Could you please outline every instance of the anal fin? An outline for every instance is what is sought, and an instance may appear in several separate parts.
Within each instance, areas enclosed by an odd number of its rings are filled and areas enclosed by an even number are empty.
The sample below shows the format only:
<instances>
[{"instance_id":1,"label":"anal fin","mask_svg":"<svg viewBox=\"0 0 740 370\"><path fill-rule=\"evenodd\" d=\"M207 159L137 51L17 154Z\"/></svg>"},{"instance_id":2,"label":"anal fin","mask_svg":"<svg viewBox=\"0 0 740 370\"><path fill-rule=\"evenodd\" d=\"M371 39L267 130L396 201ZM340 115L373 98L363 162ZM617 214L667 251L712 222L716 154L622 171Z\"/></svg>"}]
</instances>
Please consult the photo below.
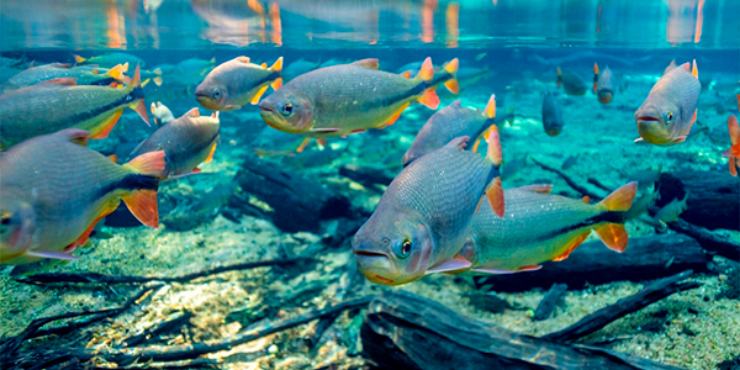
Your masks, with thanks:
<instances>
[{"instance_id":1,"label":"anal fin","mask_svg":"<svg viewBox=\"0 0 740 370\"><path fill-rule=\"evenodd\" d=\"M311 140L311 138L309 137L304 138L304 139L296 150L297 153L303 152L306 147L307 147Z\"/></svg>"},{"instance_id":2,"label":"anal fin","mask_svg":"<svg viewBox=\"0 0 740 370\"><path fill-rule=\"evenodd\" d=\"M403 111L411 104L407 102L397 111L391 116L387 122L383 124L380 128L384 128L394 124L399 118L403 112Z\"/></svg>"},{"instance_id":3,"label":"anal fin","mask_svg":"<svg viewBox=\"0 0 740 370\"><path fill-rule=\"evenodd\" d=\"M217 145L218 144L214 143L207 158L206 157L205 163L208 163L212 161Z\"/></svg>"},{"instance_id":4,"label":"anal fin","mask_svg":"<svg viewBox=\"0 0 740 370\"><path fill-rule=\"evenodd\" d=\"M260 88L256 94L255 94L250 102L253 105L255 105L259 104L259 101L262 96L266 91L268 89L268 85L265 85Z\"/></svg>"},{"instance_id":5,"label":"anal fin","mask_svg":"<svg viewBox=\"0 0 740 370\"><path fill-rule=\"evenodd\" d=\"M571 252L584 242L587 237L591 234L591 230L587 230L587 231L583 233L578 235L572 240L567 243L562 254L552 259L552 261L558 262L567 259Z\"/></svg>"},{"instance_id":6,"label":"anal fin","mask_svg":"<svg viewBox=\"0 0 740 370\"><path fill-rule=\"evenodd\" d=\"M118 121L122 115L123 109L119 109L119 110L115 112L112 116L99 125L99 129L93 129L92 135L89 137L92 139L101 139L106 138L115 126Z\"/></svg>"}]
</instances>

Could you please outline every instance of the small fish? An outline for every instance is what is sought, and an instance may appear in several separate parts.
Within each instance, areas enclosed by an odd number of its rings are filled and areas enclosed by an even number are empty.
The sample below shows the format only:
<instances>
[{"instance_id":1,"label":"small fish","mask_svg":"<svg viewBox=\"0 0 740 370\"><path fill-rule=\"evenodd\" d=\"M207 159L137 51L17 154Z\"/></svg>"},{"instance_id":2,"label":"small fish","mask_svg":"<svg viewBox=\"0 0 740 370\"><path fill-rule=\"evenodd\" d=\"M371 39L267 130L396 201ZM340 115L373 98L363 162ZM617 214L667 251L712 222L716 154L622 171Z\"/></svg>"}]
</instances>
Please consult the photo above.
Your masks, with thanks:
<instances>
[{"instance_id":1,"label":"small fish","mask_svg":"<svg viewBox=\"0 0 740 370\"><path fill-rule=\"evenodd\" d=\"M132 151L129 157L135 157L150 152L164 150L168 167L168 178L177 178L202 171L197 166L203 162L207 163L211 161L216 148L219 137L220 123L218 112L214 112L212 116L201 116L197 107L193 108L181 117L161 127L153 134Z\"/></svg>"},{"instance_id":2,"label":"small fish","mask_svg":"<svg viewBox=\"0 0 740 370\"><path fill-rule=\"evenodd\" d=\"M27 87L45 81L61 78L76 78L77 85L111 85L111 83L123 83L126 78L123 74L123 65L119 64L103 73L95 72L91 70L72 68L67 64L60 64L56 63L27 69L19 73L7 81L17 87Z\"/></svg>"},{"instance_id":3,"label":"small fish","mask_svg":"<svg viewBox=\"0 0 740 370\"><path fill-rule=\"evenodd\" d=\"M597 64L595 62L594 67L594 91L597 95L598 101L603 104L607 104L612 101L615 90L615 78L608 65L604 70L600 72Z\"/></svg>"},{"instance_id":4,"label":"small fish","mask_svg":"<svg viewBox=\"0 0 740 370\"><path fill-rule=\"evenodd\" d=\"M543 96L542 109L542 117L543 127L546 133L551 136L557 136L562 131L564 124L561 105L554 95L549 92Z\"/></svg>"},{"instance_id":5,"label":"small fish","mask_svg":"<svg viewBox=\"0 0 740 370\"><path fill-rule=\"evenodd\" d=\"M737 176L737 168L740 167L740 127L737 118L732 114L728 119L727 125L732 145L731 148L724 152L722 155L729 158L729 171L733 176ZM738 96L739 105L740 103L740 93Z\"/></svg>"},{"instance_id":6,"label":"small fish","mask_svg":"<svg viewBox=\"0 0 740 370\"><path fill-rule=\"evenodd\" d=\"M551 260L556 261L564 260L576 248L595 230L606 246L617 252L624 252L628 243L628 234L624 228L625 214L630 208L637 191L637 184L633 182L622 186L598 204L588 204L583 201L550 194L551 185L532 185L503 191L506 202L506 213L503 218L495 216L490 209L483 207L474 218L470 236L460 254L472 263L469 271L490 274L501 274L537 270L541 268L541 263Z\"/></svg>"},{"instance_id":7,"label":"small fish","mask_svg":"<svg viewBox=\"0 0 740 370\"><path fill-rule=\"evenodd\" d=\"M308 61L304 59L300 59L286 66L282 73L284 80L289 81L301 75L311 71L320 67L320 63Z\"/></svg>"},{"instance_id":8,"label":"small fish","mask_svg":"<svg viewBox=\"0 0 740 370\"><path fill-rule=\"evenodd\" d=\"M475 111L461 106L461 101L457 100L434 114L424 125L417 134L412 144L402 158L402 163L404 167L419 158L444 146L456 137L467 136L476 142L471 148L475 151L479 138L489 127L495 123L496 109L495 95L492 95L484 111L485 112Z\"/></svg>"},{"instance_id":9,"label":"small fish","mask_svg":"<svg viewBox=\"0 0 740 370\"><path fill-rule=\"evenodd\" d=\"M145 65L145 61L131 54L116 52L118 53L112 53L86 58L76 55L74 57L76 64L95 64L101 67L105 67L110 68L120 64L122 65L127 63L131 66L137 65L143 68Z\"/></svg>"},{"instance_id":10,"label":"small fish","mask_svg":"<svg viewBox=\"0 0 740 370\"><path fill-rule=\"evenodd\" d=\"M566 158L561 166L562 171L563 170L567 170L574 166L578 162L579 156L575 155L571 155Z\"/></svg>"},{"instance_id":11,"label":"small fish","mask_svg":"<svg viewBox=\"0 0 740 370\"><path fill-rule=\"evenodd\" d=\"M657 212L654 217L654 220L664 226L666 223L678 221L678 218L683 211L687 209L687 201L689 197L689 193L687 192L682 200L675 199L666 205Z\"/></svg>"},{"instance_id":12,"label":"small fish","mask_svg":"<svg viewBox=\"0 0 740 370\"><path fill-rule=\"evenodd\" d=\"M275 91L282 86L282 79L281 74L283 59L279 58L269 69L266 64L260 65L251 63L248 57L241 56L220 65L208 74L204 80L195 90L196 99L204 107L211 110L226 111L238 109L249 103L255 106L270 85Z\"/></svg>"},{"instance_id":13,"label":"small fish","mask_svg":"<svg viewBox=\"0 0 740 370\"><path fill-rule=\"evenodd\" d=\"M168 107L158 101L159 102L152 102L150 108L151 112L154 116L153 120L155 124L158 124L158 119L163 125L175 119L172 113Z\"/></svg>"},{"instance_id":14,"label":"small fish","mask_svg":"<svg viewBox=\"0 0 740 370\"><path fill-rule=\"evenodd\" d=\"M35 137L12 148L0 156L0 171L3 175L0 181L0 263L14 265L32 262L43 258L64 259L76 259L70 253L77 247L85 244L96 223L105 216L114 211L122 199L133 214L145 225L156 228L158 224L157 201L158 179L163 175L165 168L164 152L146 153L124 165L117 165L104 156L86 147L90 134L86 131L75 129L66 129L53 134Z\"/></svg>"},{"instance_id":15,"label":"small fish","mask_svg":"<svg viewBox=\"0 0 740 370\"><path fill-rule=\"evenodd\" d=\"M698 71L695 60L691 69L688 62L679 67L673 69L660 78L650 92L647 98L634 115L640 137L636 141L645 141L651 144L663 146L675 145L685 141L696 118L698 101L701 89L698 77Z\"/></svg>"},{"instance_id":16,"label":"small fish","mask_svg":"<svg viewBox=\"0 0 740 370\"><path fill-rule=\"evenodd\" d=\"M368 59L349 64L322 68L309 72L294 79L265 99L260 104L260 114L268 125L278 130L301 135L306 137L297 151L301 152L312 138L316 138L323 142L328 137L338 137L364 131L370 128L380 129L393 124L414 99L432 109L436 109L440 100L431 86L434 75L431 59L427 58L421 72L412 80L396 74L377 70L378 66L378 59Z\"/></svg>"},{"instance_id":17,"label":"small fish","mask_svg":"<svg viewBox=\"0 0 740 370\"><path fill-rule=\"evenodd\" d=\"M562 86L566 94L571 95L584 95L588 89L588 86L584 79L581 76L570 70L566 70L563 72L558 66L557 71L558 77L557 84L558 88Z\"/></svg>"},{"instance_id":18,"label":"small fish","mask_svg":"<svg viewBox=\"0 0 740 370\"><path fill-rule=\"evenodd\" d=\"M426 274L441 272L451 272L467 269L471 264L458 254L466 238L477 209L487 209L489 205L481 206L484 195L497 215L504 215L504 200L498 170L501 160L501 149L495 125L489 136L488 152L485 159L471 151L462 150L470 138L459 136L443 147L418 159L405 168L389 185L373 214L354 236L353 241L354 256L359 270L372 283L387 285L399 285L413 281Z\"/></svg>"},{"instance_id":19,"label":"small fish","mask_svg":"<svg viewBox=\"0 0 740 370\"><path fill-rule=\"evenodd\" d=\"M454 59L446 63L440 68L436 68L434 76L430 84L435 90L442 83L450 93L458 95L460 91L460 86L457 77L457 73L459 66L459 60L455 57ZM420 67L414 70L406 70L400 74L409 79L412 75L416 75L419 73Z\"/></svg>"},{"instance_id":20,"label":"small fish","mask_svg":"<svg viewBox=\"0 0 740 370\"><path fill-rule=\"evenodd\" d=\"M183 75L193 75L204 76L212 70L213 70L216 65L216 61L215 56L213 59L207 60L195 58L190 58L182 61L176 64L174 68L172 73Z\"/></svg>"},{"instance_id":21,"label":"small fish","mask_svg":"<svg viewBox=\"0 0 740 370\"><path fill-rule=\"evenodd\" d=\"M140 75L138 66L130 84L123 88L115 88L107 86L78 86L73 78L56 79L16 90L0 96L0 117L4 118L0 130L0 148L6 149L27 139L37 136L51 133L68 128L79 128L91 133L90 139L106 138L119 119L125 107L129 107L138 113L148 126L149 121L142 88L140 86Z\"/></svg>"}]
</instances>

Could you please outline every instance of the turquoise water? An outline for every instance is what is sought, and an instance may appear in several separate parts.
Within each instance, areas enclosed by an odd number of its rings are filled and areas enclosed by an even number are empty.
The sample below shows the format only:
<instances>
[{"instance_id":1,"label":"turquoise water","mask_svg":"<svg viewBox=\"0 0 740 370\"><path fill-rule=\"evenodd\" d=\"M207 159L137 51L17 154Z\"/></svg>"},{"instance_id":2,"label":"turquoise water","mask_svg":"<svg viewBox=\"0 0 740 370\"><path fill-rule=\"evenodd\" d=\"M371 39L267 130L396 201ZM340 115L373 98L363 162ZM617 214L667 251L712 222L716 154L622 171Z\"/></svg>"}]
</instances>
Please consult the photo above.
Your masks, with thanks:
<instances>
[{"instance_id":1,"label":"turquoise water","mask_svg":"<svg viewBox=\"0 0 740 370\"><path fill-rule=\"evenodd\" d=\"M108 67L131 60L121 80L106 79L98 84L127 89L138 62L143 83L135 98L143 100L150 127L128 105L106 138L88 141L87 147L122 164L169 119L155 107L163 104L178 119L197 107L202 121L214 112L196 99L196 91L215 67L242 55L270 67L282 57L282 90L300 75L367 58L377 58L380 71L416 76L426 57L438 68L457 58L458 95L441 85L436 88L440 106L429 108L413 99L391 126L311 141L299 152L305 136L269 128L258 104L218 112L219 134L198 132L152 145L172 163L176 150L201 153L195 173L186 170L156 184L158 222L146 228L124 203L108 210L81 245L28 261L10 252L25 234L37 239L49 226L44 217L60 222L49 243L93 226L98 214L85 214L94 201L76 196L105 188L97 177L109 163L78 157L53 165L76 174L79 168L91 168L88 179L66 175L62 169L39 179L33 176L58 155L53 147L39 144L21 156L15 147L0 153L0 235L0 363L13 369L142 365L257 369L463 368L468 358L429 337L460 343L468 334L433 334L431 315L400 330L409 316L444 312L435 302L463 317L535 338L563 329L662 278L689 270L677 292L581 338L575 343L655 361L653 365L697 369L733 369L740 365L740 185L723 153L733 145L727 124L740 105L740 2L727 0L603 1L480 1L198 0L91 1L73 0L42 2L5 1L0 6L0 134L9 137L20 121L28 140L37 140L44 124L54 122L60 130L81 124L58 117L82 117L43 104L62 104L69 91L8 102L23 89L13 77L31 68L57 63L89 67L87 79L106 74L106 68L89 58L119 52ZM515 214L517 237L494 230L495 258L512 262L517 247L534 261L484 274L452 269L391 287L359 261L358 246L403 223L388 222L371 233L357 233L393 189L392 179L408 179L401 160L427 121L459 99L462 107L485 110L493 94L503 162L493 173L505 190L552 183L552 193L594 206L618 187L637 180L635 202L645 207L624 225L630 240L622 254L606 249L591 227L615 214L586 217L555 229L575 213L545 213L552 204L542 201ZM635 114L672 61L697 65L699 84L696 120L685 141L669 147L640 142ZM462 199L459 192L477 177L464 174L453 188L436 178L459 169L454 166L413 182L419 195L447 201L430 227L435 243L451 222L480 213L443 213L466 202L474 208L479 199ZM504 345L479 368L541 368L551 363L566 367L566 358L507 349ZM411 293L427 299L404 318L382 301L358 302L378 294ZM613 100L603 105L593 88L595 64L614 73ZM557 136L550 136L542 114L545 95L556 99L564 124ZM545 319L535 319L547 292L559 282L568 286ZM122 307L120 311L54 320L40 330L24 330L36 319ZM48 213L35 193L52 183L51 203L75 199L70 207ZM284 328L281 324L345 302L354 306ZM104 105L93 92L73 109L87 113ZM374 90L354 99L392 103L409 91L378 97ZM558 83L558 70L579 76L582 92L573 94L567 77ZM36 218L30 219L15 204L29 198ZM461 245L451 253L472 259ZM551 241L573 230L583 231L557 242ZM549 342L539 341L533 346L549 352ZM407 365L389 354L407 353ZM267 100L276 89L269 86L259 101ZM346 124L371 121L369 102L368 115ZM575 240L586 243L574 250L567 247ZM381 325L380 310L391 317ZM204 161L215 142L212 160Z\"/></svg>"}]
</instances>

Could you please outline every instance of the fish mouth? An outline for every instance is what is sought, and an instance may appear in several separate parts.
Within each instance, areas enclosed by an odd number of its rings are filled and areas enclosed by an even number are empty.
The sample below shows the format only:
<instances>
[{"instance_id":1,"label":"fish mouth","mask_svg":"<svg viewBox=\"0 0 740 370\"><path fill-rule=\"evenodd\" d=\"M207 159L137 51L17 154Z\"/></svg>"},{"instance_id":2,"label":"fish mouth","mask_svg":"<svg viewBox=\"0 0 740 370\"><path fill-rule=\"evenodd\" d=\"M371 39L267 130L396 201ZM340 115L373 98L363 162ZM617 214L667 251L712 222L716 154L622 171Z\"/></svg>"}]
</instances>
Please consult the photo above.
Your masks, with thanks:
<instances>
[{"instance_id":1,"label":"fish mouth","mask_svg":"<svg viewBox=\"0 0 740 370\"><path fill-rule=\"evenodd\" d=\"M387 256L385 254L381 253L366 251L359 251L355 250L354 253L355 255L371 257L382 257L387 258Z\"/></svg>"},{"instance_id":2,"label":"fish mouth","mask_svg":"<svg viewBox=\"0 0 740 370\"><path fill-rule=\"evenodd\" d=\"M657 118L653 116L639 116L635 119L639 122L639 121L646 122L660 122L660 119Z\"/></svg>"}]
</instances>

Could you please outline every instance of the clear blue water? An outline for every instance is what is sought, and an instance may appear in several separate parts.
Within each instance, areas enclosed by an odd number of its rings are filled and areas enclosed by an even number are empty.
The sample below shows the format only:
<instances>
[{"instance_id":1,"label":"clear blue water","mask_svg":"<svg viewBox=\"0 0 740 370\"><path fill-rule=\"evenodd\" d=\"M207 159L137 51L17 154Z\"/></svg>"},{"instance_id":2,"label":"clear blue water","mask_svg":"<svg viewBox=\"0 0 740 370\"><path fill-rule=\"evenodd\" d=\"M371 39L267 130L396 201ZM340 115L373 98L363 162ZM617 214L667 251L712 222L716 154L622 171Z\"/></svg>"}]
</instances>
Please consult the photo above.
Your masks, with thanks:
<instances>
[{"instance_id":1,"label":"clear blue water","mask_svg":"<svg viewBox=\"0 0 740 370\"><path fill-rule=\"evenodd\" d=\"M37 354L44 362L56 359L47 349L101 350L110 362L124 339L176 312L194 316L189 322L150 337L141 347L224 340L279 318L289 318L347 299L383 292L409 291L439 302L462 315L535 336L562 329L583 316L637 291L642 283L690 269L703 288L680 293L620 321L582 342L685 368L709 369L740 354L740 310L732 289L740 289L740 258L705 240L677 245L696 250L680 254L661 243L643 260L631 253L598 255L617 264L626 260L642 262L605 273L584 269L553 276L527 272L501 276L501 280L437 274L394 288L371 284L355 271L351 237L374 211L390 180L402 172L401 159L426 121L457 98L467 107L483 109L493 93L496 97L497 115L509 117L500 127L504 163L501 171L504 189L535 184L554 184L553 193L576 199L636 180L652 185L655 175L697 173L712 180L705 186L696 184L683 218L733 246L740 245L740 225L733 224L740 213L740 200L726 197L740 188L722 154L731 145L726 120L737 113L740 100L740 0L491 0L487 1L397 0L262 0L24 1L10 0L0 3L0 55L3 59L0 87L6 95L17 89L7 79L30 67L53 63L75 64L75 54L86 58L119 51L142 59L145 107L157 101L169 107L176 119L197 106L203 116L212 113L198 104L194 91L213 67L242 55L269 66L282 56L284 84L296 76L286 75L296 61L345 63L366 58L378 58L381 70L398 73L419 68L405 65L431 57L436 67L458 57L461 92L458 97L439 87L440 106L436 111L413 103L391 127L329 140L325 147L313 141L302 153L295 152L303 137L268 128L256 104L220 113L220 136L212 162L200 166L203 172L160 183L158 192L159 228L145 228L122 204L96 227L87 246L76 248L74 262L49 261L0 267L0 342L21 332L35 318L116 306L140 286L110 284L35 286L16 281L36 273L175 276L234 263L302 257L318 258L318 267L251 269L157 289L155 296L111 319L56 336L43 335L0 357L28 369ZM344 313L312 344L303 344L310 335L296 329L236 348L218 368L262 365L266 368L370 368L372 363L352 341L367 310ZM698 64L701 91L692 139L669 148L633 143L639 135L633 116L671 61ZM89 148L124 163L130 152L162 126L146 127L132 110L126 109L108 138L90 141ZM674 239L681 231L660 225L653 214L627 223L631 241ZM594 63L610 67L618 79L613 102L601 105L591 88ZM539 322L530 319L545 290L558 281L570 286L551 319ZM549 92L560 102L565 124L562 134L552 137L543 130L542 101ZM659 209L686 194L671 178L657 186L640 186L639 197L660 191ZM568 95L557 84L557 68L578 73L589 87L583 95ZM472 303L471 295L490 291L524 309L485 309ZM577 186L538 166L538 161L562 170ZM0 172L0 209L9 199ZM550 225L546 220L528 226L534 233ZM60 186L60 200L77 190ZM16 118L5 115L0 106L0 126ZM587 240L597 249L604 249L594 234ZM191 57L201 60L194 66L178 65ZM544 262L543 271L553 267L555 262Z\"/></svg>"}]
</instances>

